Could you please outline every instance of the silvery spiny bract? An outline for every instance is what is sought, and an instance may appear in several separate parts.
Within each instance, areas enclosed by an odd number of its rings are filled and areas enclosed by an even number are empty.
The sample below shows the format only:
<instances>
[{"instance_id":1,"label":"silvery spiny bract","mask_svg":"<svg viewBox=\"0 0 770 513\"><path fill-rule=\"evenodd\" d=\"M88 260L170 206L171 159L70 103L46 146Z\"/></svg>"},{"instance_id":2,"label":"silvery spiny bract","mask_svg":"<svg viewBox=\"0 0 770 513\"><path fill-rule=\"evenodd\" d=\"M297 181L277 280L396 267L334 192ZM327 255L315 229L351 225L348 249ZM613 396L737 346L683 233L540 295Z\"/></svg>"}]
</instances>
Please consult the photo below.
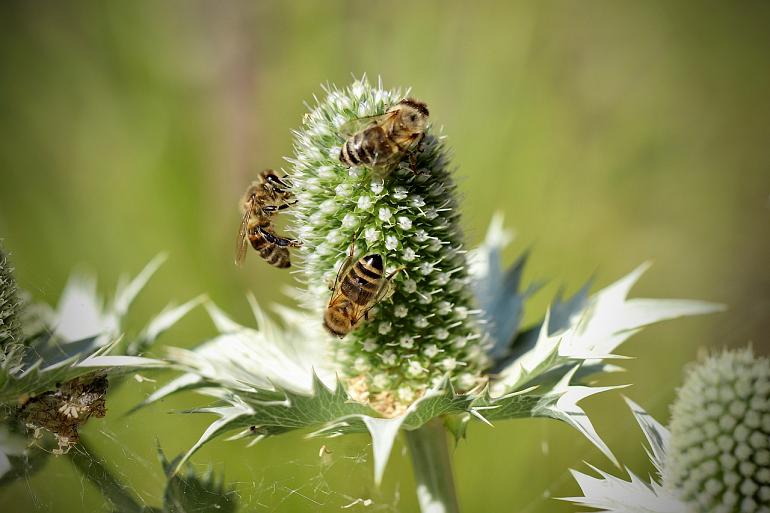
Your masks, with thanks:
<instances>
[{"instance_id":1,"label":"silvery spiny bract","mask_svg":"<svg viewBox=\"0 0 770 513\"><path fill-rule=\"evenodd\" d=\"M294 235L302 241L299 276L304 288L296 293L300 308L274 307L282 322L276 322L250 297L257 328L240 325L211 303L206 306L220 334L192 351L170 348L169 365L184 373L145 399L143 406L183 390L195 390L220 402L194 411L218 416L178 464L177 468L202 445L226 433L255 442L293 429L314 428L310 436L335 436L358 431L372 434L375 480L380 480L397 432L417 432L433 419L442 419L459 439L471 418L487 423L514 418L549 417L569 423L614 460L578 403L583 398L615 387L583 386L588 376L619 369L603 360L614 358L617 347L642 327L666 319L718 311L722 307L705 302L681 300L628 299L629 291L647 267L643 266L592 296L586 286L568 300L557 299L540 322L523 331L520 326L525 302L535 288L521 289L524 258L505 271L500 254L511 238L496 217L481 247L465 254L459 222L460 211L444 138L429 127L421 147L385 176L364 167L348 169L339 162L339 152L346 136L339 128L362 116L381 114L404 96L398 91L388 91L363 79L342 90L331 87L304 118L302 128L295 133L295 154L288 174L298 201L290 210ZM390 271L404 267L395 277L393 294L377 305L374 318L343 339L330 336L322 326L323 311L331 294L329 288L353 240L356 257L378 252ZM431 119L440 121L440 113L431 111Z\"/></svg>"},{"instance_id":2,"label":"silvery spiny bract","mask_svg":"<svg viewBox=\"0 0 770 513\"><path fill-rule=\"evenodd\" d=\"M628 401L650 445L650 455L658 474L647 483L627 469L631 482L597 470L601 477L597 478L572 471L585 495L568 500L609 512L628 513L770 513L770 360L766 357L755 357L751 349L718 353L691 367L671 410L670 430L659 424L640 407Z\"/></svg>"}]
</instances>

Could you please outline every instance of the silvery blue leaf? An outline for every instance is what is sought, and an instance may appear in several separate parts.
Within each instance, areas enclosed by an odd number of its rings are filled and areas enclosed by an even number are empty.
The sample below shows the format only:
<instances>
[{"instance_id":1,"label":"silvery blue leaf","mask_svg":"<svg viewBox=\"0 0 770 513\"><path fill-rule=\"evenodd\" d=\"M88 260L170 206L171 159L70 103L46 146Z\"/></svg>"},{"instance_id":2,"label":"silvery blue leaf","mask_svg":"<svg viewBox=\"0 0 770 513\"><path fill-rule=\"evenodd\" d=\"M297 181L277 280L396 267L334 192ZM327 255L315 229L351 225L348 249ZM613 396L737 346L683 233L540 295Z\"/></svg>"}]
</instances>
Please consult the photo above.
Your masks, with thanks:
<instances>
[{"instance_id":1,"label":"silvery blue leaf","mask_svg":"<svg viewBox=\"0 0 770 513\"><path fill-rule=\"evenodd\" d=\"M488 354L494 362L508 355L512 341L519 328L522 319L524 303L540 286L534 284L524 291L520 290L523 271L529 254L524 254L508 269L504 271L501 260L502 251L512 238L511 233L503 229L501 215L496 213L491 222L483 244L469 255L470 269L475 296L487 322L486 331L492 342Z\"/></svg>"},{"instance_id":2,"label":"silvery blue leaf","mask_svg":"<svg viewBox=\"0 0 770 513\"><path fill-rule=\"evenodd\" d=\"M630 480L626 481L589 465L600 477L596 478L574 470L570 471L583 492L583 497L560 498L563 500L598 509L607 513L686 513L689 509L670 490L654 480L646 482L626 468ZM660 424L638 405L626 398L626 400L650 445L650 449L647 453L660 473L662 463L668 443L669 434L667 429Z\"/></svg>"},{"instance_id":3,"label":"silvery blue leaf","mask_svg":"<svg viewBox=\"0 0 770 513\"><path fill-rule=\"evenodd\" d=\"M723 305L693 300L626 298L631 288L647 268L646 264L636 269L628 275L586 299L585 287L567 302L557 302L558 320L552 325L553 308L549 309L545 319L536 330L528 331L515 358L506 360L507 365L500 369L493 389L499 394L516 387L540 374L571 361L580 360L593 363L610 358L619 358L613 352L622 343L645 326L657 322L682 316L707 314L725 310Z\"/></svg>"}]
</instances>

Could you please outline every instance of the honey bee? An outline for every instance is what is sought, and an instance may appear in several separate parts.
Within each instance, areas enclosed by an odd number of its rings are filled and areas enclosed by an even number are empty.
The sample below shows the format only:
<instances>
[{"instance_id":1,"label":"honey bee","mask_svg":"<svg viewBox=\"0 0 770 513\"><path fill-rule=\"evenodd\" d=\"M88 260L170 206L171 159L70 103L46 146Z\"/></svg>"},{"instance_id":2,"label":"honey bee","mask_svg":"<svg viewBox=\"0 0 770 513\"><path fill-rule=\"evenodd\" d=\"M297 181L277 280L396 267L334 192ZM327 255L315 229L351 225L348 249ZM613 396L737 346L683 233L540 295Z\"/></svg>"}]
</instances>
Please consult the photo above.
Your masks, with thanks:
<instances>
[{"instance_id":1,"label":"honey bee","mask_svg":"<svg viewBox=\"0 0 770 513\"><path fill-rule=\"evenodd\" d=\"M330 334L342 338L357 327L362 320L368 320L370 310L393 290L391 283L394 277L402 268L397 269L385 276L383 259L380 254L369 254L355 261L353 253L354 245L351 245L351 250L337 273L333 287L330 287L333 292L324 313L324 326Z\"/></svg>"},{"instance_id":2,"label":"honey bee","mask_svg":"<svg viewBox=\"0 0 770 513\"><path fill-rule=\"evenodd\" d=\"M424 135L428 120L429 112L426 104L418 100L406 98L390 108L382 115L358 118L342 126L341 132L349 136L340 150L339 160L349 167L364 165L378 170L385 175L409 152L417 148Z\"/></svg>"},{"instance_id":3,"label":"honey bee","mask_svg":"<svg viewBox=\"0 0 770 513\"><path fill-rule=\"evenodd\" d=\"M272 219L276 213L289 207L295 203L289 185L275 174L272 170L266 170L261 173L258 179L250 185L241 201L241 208L243 213L236 241L236 252L235 263L241 266L246 257L247 241L258 252L261 257L271 265L280 268L287 268L291 265L290 261L289 248L302 245L299 241L279 236L274 233Z\"/></svg>"}]
</instances>

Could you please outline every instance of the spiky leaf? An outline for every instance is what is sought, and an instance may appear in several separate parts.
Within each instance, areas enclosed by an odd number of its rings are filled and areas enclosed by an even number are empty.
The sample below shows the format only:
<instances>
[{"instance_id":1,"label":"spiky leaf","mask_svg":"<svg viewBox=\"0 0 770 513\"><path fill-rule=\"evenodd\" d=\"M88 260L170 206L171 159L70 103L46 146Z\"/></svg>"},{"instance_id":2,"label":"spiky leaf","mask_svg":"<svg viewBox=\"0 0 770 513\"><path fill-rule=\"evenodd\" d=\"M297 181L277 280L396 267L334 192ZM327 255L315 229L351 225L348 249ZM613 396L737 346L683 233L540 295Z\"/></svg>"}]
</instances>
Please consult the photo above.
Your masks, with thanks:
<instances>
[{"instance_id":1,"label":"spiky leaf","mask_svg":"<svg viewBox=\"0 0 770 513\"><path fill-rule=\"evenodd\" d=\"M234 488L226 485L223 478L215 474L212 467L208 467L203 473L196 472L189 464L180 472L169 478L164 492L163 513L207 513L216 511L218 513L234 513L238 508L237 492ZM169 463L159 446L158 455L164 469L167 474L178 466L179 456Z\"/></svg>"}]
</instances>

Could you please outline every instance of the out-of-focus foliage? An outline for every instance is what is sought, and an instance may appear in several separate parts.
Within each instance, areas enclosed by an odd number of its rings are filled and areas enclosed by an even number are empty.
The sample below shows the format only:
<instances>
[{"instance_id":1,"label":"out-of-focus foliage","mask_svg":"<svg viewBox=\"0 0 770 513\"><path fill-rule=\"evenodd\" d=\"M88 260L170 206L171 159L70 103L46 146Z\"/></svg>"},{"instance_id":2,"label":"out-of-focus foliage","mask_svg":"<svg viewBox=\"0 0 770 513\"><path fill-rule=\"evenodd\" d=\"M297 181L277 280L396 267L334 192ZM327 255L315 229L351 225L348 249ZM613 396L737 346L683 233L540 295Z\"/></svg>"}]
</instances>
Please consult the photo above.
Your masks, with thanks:
<instances>
[{"instance_id":1,"label":"out-of-focus foliage","mask_svg":"<svg viewBox=\"0 0 770 513\"><path fill-rule=\"evenodd\" d=\"M180 306L167 308L151 320L137 337L125 337L122 331L123 321L132 303L162 262L162 258L156 258L134 279L122 278L111 301L107 305L96 291L96 280L92 277L74 275L70 278L55 309L44 303L22 305L11 274L9 261L0 252L0 292L10 307L6 326L15 326L0 343L0 484L22 477L27 478L42 467L46 453L65 454L80 441L79 430L91 417L105 417L108 389L120 383L122 376L159 365L161 361L136 356L151 346L159 336L201 302L199 297ZM55 438L58 447L51 446L51 438Z\"/></svg>"},{"instance_id":2,"label":"out-of-focus foliage","mask_svg":"<svg viewBox=\"0 0 770 513\"><path fill-rule=\"evenodd\" d=\"M216 303L244 323L249 316L243 294L251 289L261 304L283 300L278 291L292 279L252 258L241 271L231 264L238 219L236 200L259 168L281 166L304 109L299 99L310 99L322 81L347 83L351 74L383 77L385 87L412 84L414 94L429 103L432 120L449 136L459 174L469 246L477 245L493 212L502 208L507 223L517 229L516 239L503 256L509 263L526 247L532 251L521 289L536 281L548 284L527 303L522 326L536 322L560 285L568 298L593 272L598 290L645 259L655 260L655 268L635 291L640 297L695 297L729 304L729 313L652 328L624 345L627 373L599 384L635 383L627 393L663 423L684 363L693 359L698 345L742 345L753 339L757 354L767 354L770 277L767 231L770 157L766 143L770 125L770 11L766 3L638 2L593 1L581 2L391 2L386 10L361 2L103 2L80 0L71 3L4 1L0 11L0 235L13 255L17 281L40 301L58 298L73 264L88 263L108 283L166 249L170 261L129 317L128 326L137 329L169 301L208 292ZM508 511L510 503L529 513L575 510L547 498L579 493L567 470L599 455L568 428L544 420L497 424L495 437L484 437L485 427L475 426L455 454L459 493L467 510ZM318 485L320 442L300 442L298 434L247 449L238 444L214 444L201 450L199 461L227 462L228 481L239 482L239 494L251 509L300 512L339 508L361 498L389 504L396 501L396 487L411 488L407 461L396 447L379 496L371 491L371 463L342 457L363 440L324 442L340 464L323 470L324 486ZM164 481L153 454L156 436L170 454L181 453L209 419L161 415L191 403L170 400L126 418L119 416L154 388L124 385L108 402L109 416L86 430L105 458L121 462L120 472L150 504L160 504ZM65 512L100 508L102 498L67 465L54 460L34 478L0 491L0 501L20 509ZM643 476L647 471L631 415L623 415L620 399L609 394L583 403L618 458ZM187 347L215 333L201 312L182 322L172 344ZM413 497L404 493L398 503L402 510L414 510ZM311 482L300 494L290 491Z\"/></svg>"},{"instance_id":3,"label":"out-of-focus foliage","mask_svg":"<svg viewBox=\"0 0 770 513\"><path fill-rule=\"evenodd\" d=\"M212 466L208 466L204 472L198 475L191 466L186 466L183 471L169 478L164 494L163 507L163 513L182 513L209 512L234 513L237 509L238 504L236 491L226 485L223 477L215 474ZM169 475L179 459L169 462L162 451L158 449L159 457L165 472Z\"/></svg>"}]
</instances>

